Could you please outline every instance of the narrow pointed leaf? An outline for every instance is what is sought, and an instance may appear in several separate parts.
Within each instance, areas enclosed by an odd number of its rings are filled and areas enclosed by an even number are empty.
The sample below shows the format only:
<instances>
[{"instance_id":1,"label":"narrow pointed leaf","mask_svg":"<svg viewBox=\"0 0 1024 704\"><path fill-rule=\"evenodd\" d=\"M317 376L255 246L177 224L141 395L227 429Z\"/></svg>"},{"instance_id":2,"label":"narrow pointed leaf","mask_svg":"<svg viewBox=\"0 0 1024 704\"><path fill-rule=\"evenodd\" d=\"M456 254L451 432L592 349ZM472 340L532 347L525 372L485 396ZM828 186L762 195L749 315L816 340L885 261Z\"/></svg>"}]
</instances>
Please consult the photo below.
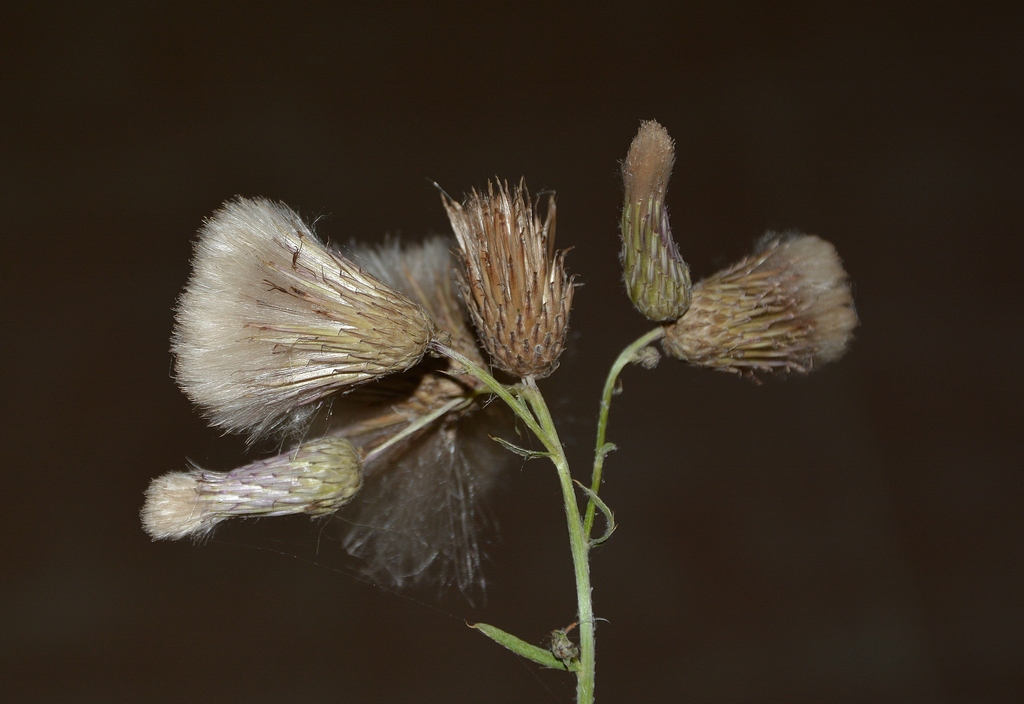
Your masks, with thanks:
<instances>
[{"instance_id":1,"label":"narrow pointed leaf","mask_svg":"<svg viewBox=\"0 0 1024 704\"><path fill-rule=\"evenodd\" d=\"M587 496L592 503L601 511L605 518L606 522L606 529L603 535L590 541L590 546L595 547L606 541L616 529L613 513L604 501L594 492L579 482L579 481L573 480Z\"/></svg>"},{"instance_id":2,"label":"narrow pointed leaf","mask_svg":"<svg viewBox=\"0 0 1024 704\"><path fill-rule=\"evenodd\" d=\"M548 650L531 644L496 627L487 624L477 623L469 626L478 630L499 644L523 657L549 668L563 670L567 669L564 663L558 659Z\"/></svg>"},{"instance_id":3,"label":"narrow pointed leaf","mask_svg":"<svg viewBox=\"0 0 1024 704\"><path fill-rule=\"evenodd\" d=\"M547 458L552 456L549 452L543 451L535 451L520 447L499 437L491 436L491 439L495 441L508 450L527 459Z\"/></svg>"}]
</instances>

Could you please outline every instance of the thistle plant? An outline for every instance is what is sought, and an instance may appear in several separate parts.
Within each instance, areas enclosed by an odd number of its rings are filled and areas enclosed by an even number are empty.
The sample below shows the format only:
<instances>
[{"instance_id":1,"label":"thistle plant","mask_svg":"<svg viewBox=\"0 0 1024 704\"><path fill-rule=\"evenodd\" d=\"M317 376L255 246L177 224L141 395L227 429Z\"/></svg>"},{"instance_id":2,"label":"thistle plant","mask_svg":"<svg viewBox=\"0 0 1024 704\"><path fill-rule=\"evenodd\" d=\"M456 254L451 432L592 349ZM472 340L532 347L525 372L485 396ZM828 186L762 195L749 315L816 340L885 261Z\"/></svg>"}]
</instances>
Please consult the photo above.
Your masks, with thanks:
<instances>
[{"instance_id":1,"label":"thistle plant","mask_svg":"<svg viewBox=\"0 0 1024 704\"><path fill-rule=\"evenodd\" d=\"M620 252L625 290L639 312L655 325L621 351L604 381L589 483L575 479L538 380L553 373L566 343L574 286L563 251L555 251L555 199L547 197L543 215L522 181L489 183L458 201L442 196L455 239L435 238L420 244L353 245L345 255L321 242L306 223L286 206L262 199L232 200L206 222L196 243L193 274L179 302L172 344L179 384L215 426L256 439L275 432L291 449L225 473L198 469L170 473L151 482L142 513L143 527L155 539L202 538L227 518L305 513L315 518L339 512L352 518L342 544L374 578L398 586L428 582L457 586L470 600L484 588L480 533L486 522L479 507L510 457L550 461L561 489L576 585L576 621L552 630L547 649L487 623L473 627L526 659L576 676L578 703L594 701L596 644L589 557L616 529L612 511L600 497L605 458L613 447L606 438L612 398L621 372L632 363L652 370L664 354L699 367L728 371L750 379L777 372L806 373L843 355L858 322L846 274L833 245L813 235L768 233L742 261L695 283L672 235L665 200L674 157L674 144L661 124L644 121L622 165L624 189ZM515 437L516 424L534 436L539 446ZM599 513L603 529L594 534Z\"/></svg>"}]
</instances>

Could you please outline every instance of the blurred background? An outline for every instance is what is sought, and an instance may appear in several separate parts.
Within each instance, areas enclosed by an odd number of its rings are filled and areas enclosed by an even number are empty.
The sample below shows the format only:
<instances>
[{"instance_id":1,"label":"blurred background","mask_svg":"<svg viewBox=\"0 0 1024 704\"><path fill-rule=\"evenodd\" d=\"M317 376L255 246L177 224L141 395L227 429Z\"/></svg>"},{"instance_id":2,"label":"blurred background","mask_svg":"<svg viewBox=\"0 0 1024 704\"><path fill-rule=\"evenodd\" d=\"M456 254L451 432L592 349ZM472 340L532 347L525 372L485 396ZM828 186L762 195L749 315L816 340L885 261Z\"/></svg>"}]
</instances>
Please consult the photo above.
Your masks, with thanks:
<instances>
[{"instance_id":1,"label":"blurred background","mask_svg":"<svg viewBox=\"0 0 1024 704\"><path fill-rule=\"evenodd\" d=\"M421 236L448 230L433 179L455 195L499 175L558 192L558 237L579 280L569 352L545 389L579 476L589 464L600 384L617 351L648 328L624 295L618 265L619 166L641 119L658 119L677 141L677 163L668 198L677 237L696 279L736 260L767 229L799 228L835 242L851 274L862 324L848 357L807 377L751 383L666 360L655 371L628 370L612 412L605 498L617 514L619 531L592 556L599 629L597 697L606 702L1024 702L1024 496L1021 263L1024 216L1024 16L1019 5L769 3L436 5L301 3L274 5L94 3L8 5L0 25L0 199L3 241L4 509L0 514L0 697L6 701L87 702L572 702L572 679L520 661L464 625L486 620L536 642L575 619L572 572L557 481L541 461L515 466L489 504L500 530L488 534L488 602L480 608L428 591L397 594L358 579L358 565L344 558L332 526L301 517L225 524L206 544L149 542L137 518L149 480L192 461L222 471L247 461L243 442L208 429L171 378L172 307L188 276L192 237L203 219L234 194L272 196L319 220L319 232L335 241Z\"/></svg>"}]
</instances>

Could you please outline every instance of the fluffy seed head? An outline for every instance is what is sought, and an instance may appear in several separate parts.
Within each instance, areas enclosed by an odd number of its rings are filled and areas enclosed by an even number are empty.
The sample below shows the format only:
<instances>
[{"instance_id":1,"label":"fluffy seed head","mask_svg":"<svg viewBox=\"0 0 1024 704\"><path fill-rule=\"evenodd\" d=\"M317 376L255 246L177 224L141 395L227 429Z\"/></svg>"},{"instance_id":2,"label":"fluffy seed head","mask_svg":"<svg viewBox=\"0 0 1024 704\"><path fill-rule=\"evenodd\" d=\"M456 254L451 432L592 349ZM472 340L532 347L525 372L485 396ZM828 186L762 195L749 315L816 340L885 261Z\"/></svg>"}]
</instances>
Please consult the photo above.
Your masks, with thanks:
<instances>
[{"instance_id":1,"label":"fluffy seed head","mask_svg":"<svg viewBox=\"0 0 1024 704\"><path fill-rule=\"evenodd\" d=\"M328 438L303 444L288 453L247 465L225 473L209 471L197 467L187 472L172 472L155 479L149 486L141 516L144 529L154 539L177 539L189 536L198 539L210 532L218 523L232 517L265 517L304 513L315 516L331 513L350 501L362 485L361 460L353 445L344 439Z\"/></svg>"},{"instance_id":2,"label":"fluffy seed head","mask_svg":"<svg viewBox=\"0 0 1024 704\"><path fill-rule=\"evenodd\" d=\"M621 168L625 194L621 223L622 251L620 256L627 292L637 309L649 319L657 321L677 320L687 311L691 298L691 282L688 267L679 252L671 231L665 200L668 182L674 162L674 145L665 128L655 121L643 121Z\"/></svg>"},{"instance_id":3,"label":"fluffy seed head","mask_svg":"<svg viewBox=\"0 0 1024 704\"><path fill-rule=\"evenodd\" d=\"M212 424L233 432L249 431L256 437L287 421L287 416L333 392L409 368L420 361L435 332L429 315L418 304L361 270L354 263L325 247L298 215L284 205L264 199L238 199L229 202L203 225L195 249L193 274L178 304L172 350L176 356L176 377L187 395L204 410Z\"/></svg>"},{"instance_id":4,"label":"fluffy seed head","mask_svg":"<svg viewBox=\"0 0 1024 704\"><path fill-rule=\"evenodd\" d=\"M835 360L843 355L858 323L847 275L833 245L815 236L790 233L780 236L770 232L761 242L754 254L698 283L693 288L693 303L681 319L667 326L663 346L666 353L695 365L747 375L757 372L792 371L807 373L817 365Z\"/></svg>"},{"instance_id":5,"label":"fluffy seed head","mask_svg":"<svg viewBox=\"0 0 1024 704\"><path fill-rule=\"evenodd\" d=\"M462 290L479 337L495 365L514 376L540 378L553 373L564 346L573 294L573 283L564 266L565 251L554 252L555 218L555 197L549 197L545 219L536 214L524 183L520 181L513 194L505 181L496 187L489 181L486 195L473 191L462 205L444 196L443 201L459 245L464 271Z\"/></svg>"}]
</instances>

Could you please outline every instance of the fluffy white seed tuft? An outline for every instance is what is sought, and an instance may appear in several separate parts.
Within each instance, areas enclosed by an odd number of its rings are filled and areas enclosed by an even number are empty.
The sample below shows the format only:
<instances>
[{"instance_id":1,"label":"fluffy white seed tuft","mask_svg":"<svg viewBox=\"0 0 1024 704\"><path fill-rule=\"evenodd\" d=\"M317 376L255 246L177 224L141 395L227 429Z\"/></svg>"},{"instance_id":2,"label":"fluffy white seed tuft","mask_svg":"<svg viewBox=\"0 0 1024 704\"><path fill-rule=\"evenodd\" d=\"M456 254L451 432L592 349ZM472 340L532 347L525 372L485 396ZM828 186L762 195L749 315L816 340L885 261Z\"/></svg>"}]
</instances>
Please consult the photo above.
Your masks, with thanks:
<instances>
[{"instance_id":1,"label":"fluffy white seed tuft","mask_svg":"<svg viewBox=\"0 0 1024 704\"><path fill-rule=\"evenodd\" d=\"M285 206L265 199L237 199L228 203L204 224L195 247L193 274L177 306L177 322L172 340L177 379L188 396L203 409L213 425L257 437L287 422L290 415L325 396L409 368L419 362L435 331L429 315L416 303L360 269L357 265L324 246L297 214Z\"/></svg>"}]
</instances>

